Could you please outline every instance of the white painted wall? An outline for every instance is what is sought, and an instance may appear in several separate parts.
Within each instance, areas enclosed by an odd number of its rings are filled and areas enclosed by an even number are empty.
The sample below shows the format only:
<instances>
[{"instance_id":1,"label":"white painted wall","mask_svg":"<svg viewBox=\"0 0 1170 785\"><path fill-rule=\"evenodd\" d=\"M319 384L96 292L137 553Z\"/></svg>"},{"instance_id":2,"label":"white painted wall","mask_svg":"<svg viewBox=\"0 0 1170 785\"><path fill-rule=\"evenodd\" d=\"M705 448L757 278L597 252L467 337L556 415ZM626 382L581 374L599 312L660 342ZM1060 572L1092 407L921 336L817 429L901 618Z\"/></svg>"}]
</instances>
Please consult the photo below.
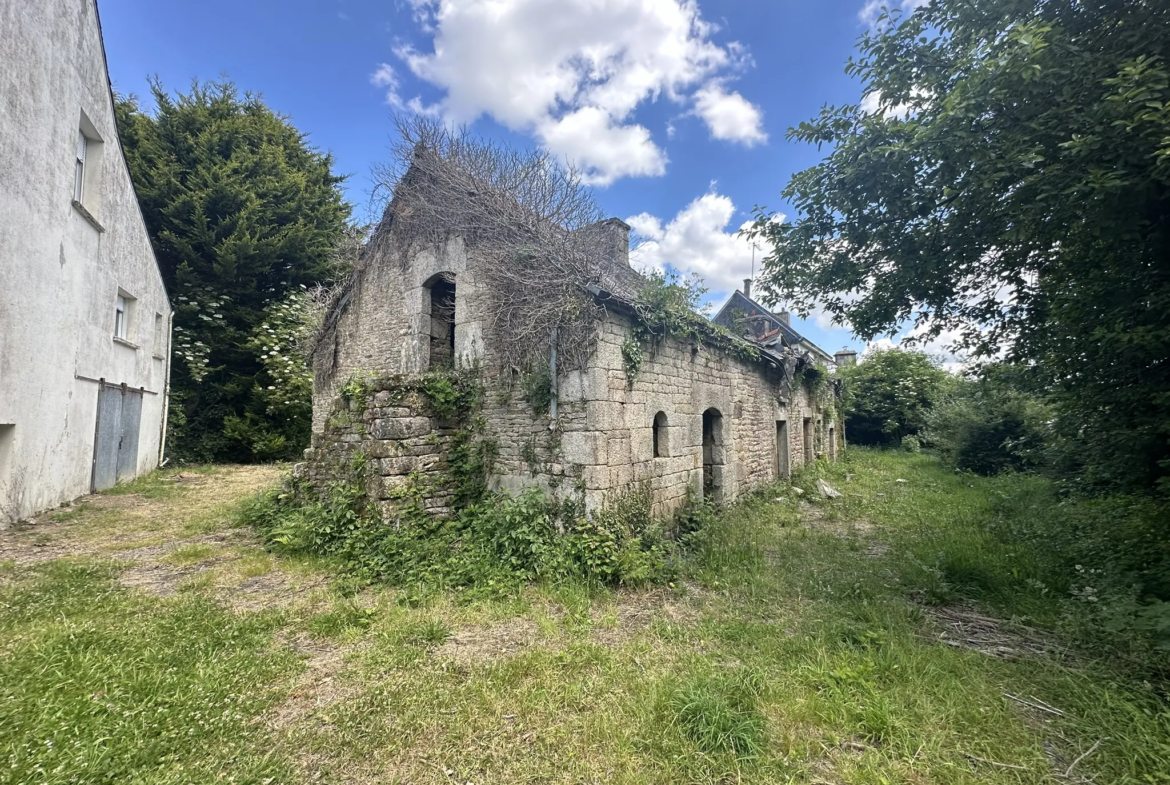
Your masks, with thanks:
<instances>
[{"instance_id":1,"label":"white painted wall","mask_svg":"<svg viewBox=\"0 0 1170 785\"><path fill-rule=\"evenodd\" d=\"M145 389L137 466L139 474L158 465L167 386L171 310L118 140L95 0L0 1L0 464L0 526L89 492L99 385L92 378ZM90 216L73 204L78 129L90 135L83 202ZM115 302L120 289L137 299L127 344L114 340Z\"/></svg>"}]
</instances>

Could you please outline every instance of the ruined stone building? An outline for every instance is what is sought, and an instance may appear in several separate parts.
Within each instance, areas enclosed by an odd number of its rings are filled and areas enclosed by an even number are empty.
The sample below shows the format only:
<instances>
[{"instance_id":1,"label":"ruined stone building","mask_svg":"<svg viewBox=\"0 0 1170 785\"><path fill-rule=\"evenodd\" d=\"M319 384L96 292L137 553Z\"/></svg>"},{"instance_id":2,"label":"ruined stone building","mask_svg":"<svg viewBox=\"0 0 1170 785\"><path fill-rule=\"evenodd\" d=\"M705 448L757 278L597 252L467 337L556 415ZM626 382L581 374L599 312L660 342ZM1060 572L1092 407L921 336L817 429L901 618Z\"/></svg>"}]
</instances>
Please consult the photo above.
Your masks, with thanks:
<instances>
[{"instance_id":1,"label":"ruined stone building","mask_svg":"<svg viewBox=\"0 0 1170 785\"><path fill-rule=\"evenodd\" d=\"M316 369L312 445L300 470L319 485L339 476L357 452L370 459L370 493L385 501L388 515L410 482L430 476L436 480L420 501L439 514L450 510L454 494L442 482L462 427L430 413L419 396L400 392L433 369L452 366L476 375L484 390L477 422L494 446L490 487L514 492L535 484L557 495L582 494L588 509L596 509L637 483L648 483L655 515L667 515L683 502L689 490L727 502L820 456L835 458L840 443L832 384L817 361L827 356L786 326L782 336L736 336L695 315L696 330L681 336L667 331L647 340L640 294L648 280L629 267L629 226L614 218L578 230L598 261L593 275L577 284L590 309L588 356L577 368L564 360L574 347L554 333L541 362L548 375L535 377L542 406L533 407L532 383L502 359L506 352L495 325L500 316L487 281L501 262L487 246L458 233L435 236L402 254L395 253L394 233L407 231L413 208L404 207L403 189L411 188L408 174L377 229L351 283L333 303L313 359Z\"/></svg>"},{"instance_id":2,"label":"ruined stone building","mask_svg":"<svg viewBox=\"0 0 1170 785\"><path fill-rule=\"evenodd\" d=\"M163 439L169 366L171 309L119 141L95 0L40 0L0 4L0 194L0 525L152 470L158 463Z\"/></svg>"}]
</instances>

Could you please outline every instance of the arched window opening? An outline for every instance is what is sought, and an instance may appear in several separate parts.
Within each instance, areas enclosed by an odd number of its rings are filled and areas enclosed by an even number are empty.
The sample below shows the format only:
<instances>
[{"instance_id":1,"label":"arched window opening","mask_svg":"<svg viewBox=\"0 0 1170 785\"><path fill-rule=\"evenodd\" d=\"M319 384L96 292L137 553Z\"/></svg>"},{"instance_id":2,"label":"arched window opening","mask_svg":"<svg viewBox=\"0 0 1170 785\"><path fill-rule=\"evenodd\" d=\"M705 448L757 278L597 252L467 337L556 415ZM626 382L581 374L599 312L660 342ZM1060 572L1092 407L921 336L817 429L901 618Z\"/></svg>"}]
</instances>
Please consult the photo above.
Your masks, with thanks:
<instances>
[{"instance_id":1,"label":"arched window opening","mask_svg":"<svg viewBox=\"0 0 1170 785\"><path fill-rule=\"evenodd\" d=\"M454 276L442 276L430 283L430 326L429 343L431 368L446 368L453 367L455 363L455 335L456 289Z\"/></svg>"},{"instance_id":2,"label":"arched window opening","mask_svg":"<svg viewBox=\"0 0 1170 785\"><path fill-rule=\"evenodd\" d=\"M654 417L652 427L653 457L657 458L662 457L669 457L669 449L667 429L667 418L664 412L660 411Z\"/></svg>"}]
</instances>

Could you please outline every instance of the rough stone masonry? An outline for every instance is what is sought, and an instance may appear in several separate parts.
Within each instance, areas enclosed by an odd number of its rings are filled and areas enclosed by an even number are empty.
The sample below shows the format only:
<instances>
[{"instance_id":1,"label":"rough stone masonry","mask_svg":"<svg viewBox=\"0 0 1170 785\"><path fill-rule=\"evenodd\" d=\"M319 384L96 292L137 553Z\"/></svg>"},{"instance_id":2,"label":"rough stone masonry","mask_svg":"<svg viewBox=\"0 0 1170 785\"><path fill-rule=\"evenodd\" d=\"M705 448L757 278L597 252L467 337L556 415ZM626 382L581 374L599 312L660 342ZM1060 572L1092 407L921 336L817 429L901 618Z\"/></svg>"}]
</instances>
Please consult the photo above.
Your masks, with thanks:
<instances>
[{"instance_id":1,"label":"rough stone masonry","mask_svg":"<svg viewBox=\"0 0 1170 785\"><path fill-rule=\"evenodd\" d=\"M315 353L313 442L301 471L319 488L345 476L356 455L371 463L364 483L390 520L403 502L406 487L423 488L410 499L435 515L452 511L452 490L446 481L453 438L467 425L433 416L423 395L401 392L435 368L455 368L477 377L483 390L475 422L494 449L490 487L512 493L537 485L556 497L580 494L591 511L640 482L649 484L655 516L669 515L691 492L728 503L818 457L834 458L843 440L831 384L814 382L824 371L802 347L757 342L713 330L713 340L694 340L667 334L645 347L639 367L632 375L623 350L638 326L637 296L644 279L628 267L628 226L613 218L588 228L609 266L589 293L600 306L595 323L595 345L585 368L559 368L550 356L547 408L536 407L522 394L516 368L506 368L489 330L492 301L482 282L484 267L495 262L485 250L455 234L415 249L405 260L393 252L392 233L403 230L394 200L389 207L349 287L333 302ZM341 393L357 378L370 380L370 395L356 398Z\"/></svg>"}]
</instances>

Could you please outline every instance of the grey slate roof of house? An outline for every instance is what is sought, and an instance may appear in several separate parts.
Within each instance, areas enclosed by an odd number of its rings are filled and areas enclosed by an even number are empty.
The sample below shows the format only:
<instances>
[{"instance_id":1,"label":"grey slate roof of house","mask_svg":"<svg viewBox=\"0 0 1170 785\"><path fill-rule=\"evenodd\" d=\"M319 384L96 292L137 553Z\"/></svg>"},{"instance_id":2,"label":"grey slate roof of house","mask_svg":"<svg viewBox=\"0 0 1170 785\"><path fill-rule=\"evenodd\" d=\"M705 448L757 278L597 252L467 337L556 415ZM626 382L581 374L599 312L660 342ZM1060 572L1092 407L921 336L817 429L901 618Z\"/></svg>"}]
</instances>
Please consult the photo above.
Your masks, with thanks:
<instances>
[{"instance_id":1,"label":"grey slate roof of house","mask_svg":"<svg viewBox=\"0 0 1170 785\"><path fill-rule=\"evenodd\" d=\"M743 318L749 320L750 335L745 337L766 348L779 342L786 346L796 348L803 347L827 362L833 362L833 356L826 352L796 331L769 310L737 290L722 307L712 320L736 333L736 324L735 311L743 313Z\"/></svg>"}]
</instances>

